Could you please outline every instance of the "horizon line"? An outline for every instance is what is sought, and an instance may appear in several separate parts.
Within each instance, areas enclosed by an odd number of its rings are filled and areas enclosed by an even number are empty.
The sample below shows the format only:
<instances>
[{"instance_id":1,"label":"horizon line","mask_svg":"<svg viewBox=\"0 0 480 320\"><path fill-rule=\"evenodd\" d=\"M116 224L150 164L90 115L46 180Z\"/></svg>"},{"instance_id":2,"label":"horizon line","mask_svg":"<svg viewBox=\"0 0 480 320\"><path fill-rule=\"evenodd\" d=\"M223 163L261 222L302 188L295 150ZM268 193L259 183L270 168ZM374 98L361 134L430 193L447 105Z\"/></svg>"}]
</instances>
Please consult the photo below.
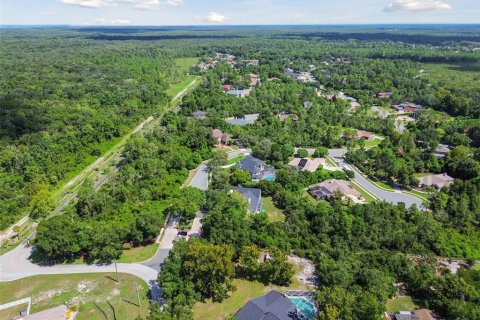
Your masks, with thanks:
<instances>
[{"instance_id":1,"label":"horizon line","mask_svg":"<svg viewBox=\"0 0 480 320\"><path fill-rule=\"evenodd\" d=\"M463 22L459 23L455 22L438 22L424 23L420 22L416 23L385 23L326 23L325 24L319 23L272 24L184 24L174 25L134 24L69 24L65 23L49 24L0 24L0 27L6 26L11 27L19 26L20 27L24 26L27 27L35 27L39 26L46 27L60 27L64 26L75 27L218 27L241 26L383 26L381 25L390 26L400 26L421 25L425 26L432 25L457 25L480 26L480 23L476 22Z\"/></svg>"}]
</instances>

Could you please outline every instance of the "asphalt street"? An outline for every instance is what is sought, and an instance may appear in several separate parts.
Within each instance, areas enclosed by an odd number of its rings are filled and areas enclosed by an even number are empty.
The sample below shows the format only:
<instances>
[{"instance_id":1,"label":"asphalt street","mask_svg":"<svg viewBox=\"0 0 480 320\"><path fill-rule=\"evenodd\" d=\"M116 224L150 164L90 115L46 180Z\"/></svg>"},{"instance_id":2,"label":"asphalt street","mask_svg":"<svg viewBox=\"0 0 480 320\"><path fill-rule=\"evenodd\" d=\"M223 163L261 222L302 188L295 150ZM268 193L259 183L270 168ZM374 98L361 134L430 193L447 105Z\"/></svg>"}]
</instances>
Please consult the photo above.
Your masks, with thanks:
<instances>
[{"instance_id":1,"label":"asphalt street","mask_svg":"<svg viewBox=\"0 0 480 320\"><path fill-rule=\"evenodd\" d=\"M406 207L410 207L414 204L416 204L418 208L423 208L422 200L412 195L399 191L386 191L377 187L346 162L343 158L347 151L346 149L329 149L329 156L341 167L350 170L354 171L355 175L353 180L362 187L371 193L379 199L393 204L404 203Z\"/></svg>"}]
</instances>

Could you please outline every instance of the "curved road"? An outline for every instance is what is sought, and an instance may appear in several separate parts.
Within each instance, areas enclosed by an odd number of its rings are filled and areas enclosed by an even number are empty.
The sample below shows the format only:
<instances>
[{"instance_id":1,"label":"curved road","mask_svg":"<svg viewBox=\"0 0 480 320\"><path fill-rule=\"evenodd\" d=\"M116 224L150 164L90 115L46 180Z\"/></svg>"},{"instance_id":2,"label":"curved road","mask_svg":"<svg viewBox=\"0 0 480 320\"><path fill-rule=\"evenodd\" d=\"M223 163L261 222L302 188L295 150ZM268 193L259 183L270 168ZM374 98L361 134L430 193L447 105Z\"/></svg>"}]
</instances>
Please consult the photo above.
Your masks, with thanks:
<instances>
[{"instance_id":1,"label":"curved road","mask_svg":"<svg viewBox=\"0 0 480 320\"><path fill-rule=\"evenodd\" d=\"M391 203L397 204L402 202L407 206L405 207L410 207L414 204L416 204L418 208L424 209L423 202L420 198L414 196L400 191L386 191L377 187L367 179L363 176L355 169L350 166L342 157L347 153L347 149L329 149L329 155L340 167L345 168L349 170L354 171L355 175L353 180L359 185L371 193L376 197L381 200Z\"/></svg>"}]
</instances>

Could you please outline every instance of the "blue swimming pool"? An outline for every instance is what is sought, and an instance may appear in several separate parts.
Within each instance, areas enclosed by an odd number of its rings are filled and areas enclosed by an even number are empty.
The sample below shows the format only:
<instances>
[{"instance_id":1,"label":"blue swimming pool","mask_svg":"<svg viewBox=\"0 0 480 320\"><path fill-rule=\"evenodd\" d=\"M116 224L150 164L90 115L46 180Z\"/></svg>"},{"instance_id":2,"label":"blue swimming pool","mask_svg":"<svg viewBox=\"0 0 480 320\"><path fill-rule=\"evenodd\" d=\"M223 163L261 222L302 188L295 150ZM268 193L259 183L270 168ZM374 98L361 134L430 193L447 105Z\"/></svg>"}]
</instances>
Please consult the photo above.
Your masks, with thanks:
<instances>
[{"instance_id":1,"label":"blue swimming pool","mask_svg":"<svg viewBox=\"0 0 480 320\"><path fill-rule=\"evenodd\" d=\"M306 317L309 319L313 319L316 315L316 310L313 304L304 298L298 297L288 297L291 301L304 315Z\"/></svg>"},{"instance_id":2,"label":"blue swimming pool","mask_svg":"<svg viewBox=\"0 0 480 320\"><path fill-rule=\"evenodd\" d=\"M275 175L266 175L264 179L268 181L274 181L276 177Z\"/></svg>"}]
</instances>

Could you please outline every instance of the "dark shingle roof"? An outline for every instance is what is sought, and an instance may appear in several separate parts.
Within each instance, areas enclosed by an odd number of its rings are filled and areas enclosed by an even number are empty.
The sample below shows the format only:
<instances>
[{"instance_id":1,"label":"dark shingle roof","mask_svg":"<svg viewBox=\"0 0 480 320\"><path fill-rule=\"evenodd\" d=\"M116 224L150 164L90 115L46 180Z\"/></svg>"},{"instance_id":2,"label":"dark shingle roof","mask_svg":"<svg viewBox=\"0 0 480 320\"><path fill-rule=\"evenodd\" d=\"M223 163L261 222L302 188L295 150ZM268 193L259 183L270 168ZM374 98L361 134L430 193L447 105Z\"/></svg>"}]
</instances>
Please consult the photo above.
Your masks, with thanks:
<instances>
[{"instance_id":1,"label":"dark shingle roof","mask_svg":"<svg viewBox=\"0 0 480 320\"><path fill-rule=\"evenodd\" d=\"M248 172L253 176L260 174L264 169L265 167L265 163L261 160L251 156L248 156L240 162L238 163L238 167Z\"/></svg>"},{"instance_id":2,"label":"dark shingle roof","mask_svg":"<svg viewBox=\"0 0 480 320\"><path fill-rule=\"evenodd\" d=\"M249 188L237 187L233 189L238 193L242 195L248 203L248 207L249 211L257 213L260 212L261 208L261 189L253 188Z\"/></svg>"},{"instance_id":3,"label":"dark shingle roof","mask_svg":"<svg viewBox=\"0 0 480 320\"><path fill-rule=\"evenodd\" d=\"M259 298L251 300L242 308L237 313L235 316L235 320L289 320L296 319L296 308L292 302L278 291L270 291L269 293Z\"/></svg>"}]
</instances>

